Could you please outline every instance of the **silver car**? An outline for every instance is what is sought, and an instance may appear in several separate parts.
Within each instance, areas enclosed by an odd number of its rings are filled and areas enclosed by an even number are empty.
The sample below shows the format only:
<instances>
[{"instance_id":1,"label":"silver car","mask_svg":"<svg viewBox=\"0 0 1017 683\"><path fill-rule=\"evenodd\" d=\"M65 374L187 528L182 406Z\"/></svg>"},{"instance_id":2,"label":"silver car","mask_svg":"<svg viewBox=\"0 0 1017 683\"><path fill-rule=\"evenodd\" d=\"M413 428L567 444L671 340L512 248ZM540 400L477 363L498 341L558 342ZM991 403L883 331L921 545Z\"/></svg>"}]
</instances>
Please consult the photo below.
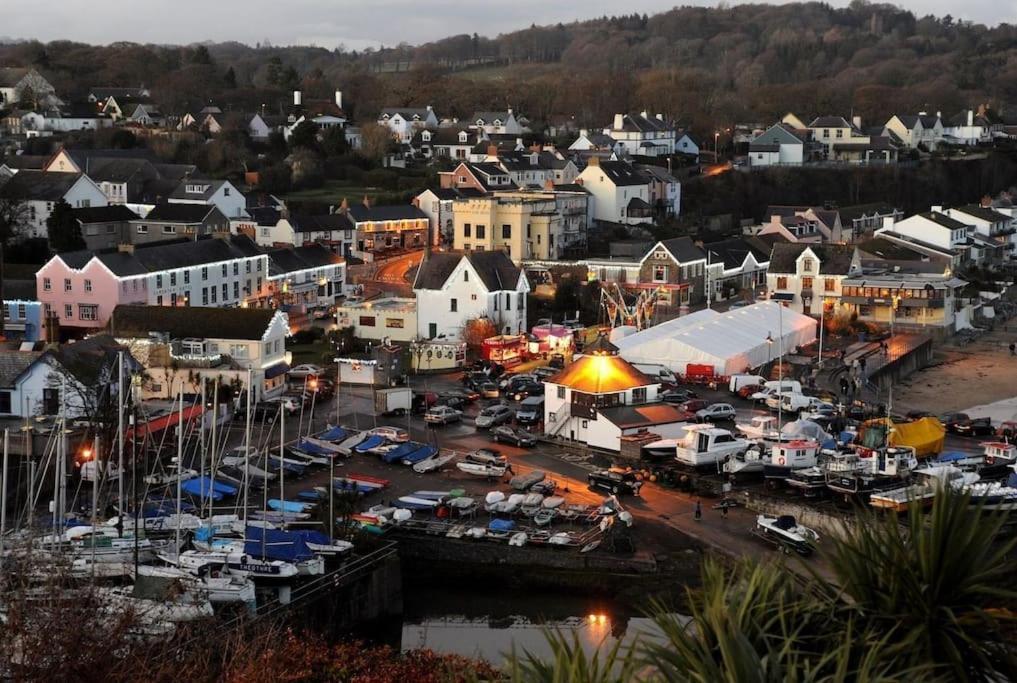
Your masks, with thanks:
<instances>
[{"instance_id":1,"label":"silver car","mask_svg":"<svg viewBox=\"0 0 1017 683\"><path fill-rule=\"evenodd\" d=\"M475 421L475 427L483 429L488 429L492 427L506 423L512 420L513 414L512 409L507 406L502 404L489 406L480 411Z\"/></svg>"}]
</instances>

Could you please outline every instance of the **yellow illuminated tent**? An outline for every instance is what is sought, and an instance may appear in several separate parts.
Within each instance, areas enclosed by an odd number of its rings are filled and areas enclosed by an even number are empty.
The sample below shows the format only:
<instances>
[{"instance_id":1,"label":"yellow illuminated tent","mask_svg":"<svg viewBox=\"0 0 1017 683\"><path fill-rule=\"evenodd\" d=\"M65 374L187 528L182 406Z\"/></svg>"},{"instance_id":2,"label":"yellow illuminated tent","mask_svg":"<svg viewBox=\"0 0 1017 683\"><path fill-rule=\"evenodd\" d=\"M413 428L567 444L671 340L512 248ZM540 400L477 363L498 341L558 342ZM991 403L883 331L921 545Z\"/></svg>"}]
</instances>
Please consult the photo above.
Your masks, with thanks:
<instances>
[{"instance_id":1,"label":"yellow illuminated tent","mask_svg":"<svg viewBox=\"0 0 1017 683\"><path fill-rule=\"evenodd\" d=\"M943 449L945 437L945 428L936 417L926 417L912 422L892 422L888 417L866 421L862 426L861 443L867 447L874 448L884 445L886 429L890 429L889 446L909 446L914 448L918 457L924 457L939 454Z\"/></svg>"}]
</instances>

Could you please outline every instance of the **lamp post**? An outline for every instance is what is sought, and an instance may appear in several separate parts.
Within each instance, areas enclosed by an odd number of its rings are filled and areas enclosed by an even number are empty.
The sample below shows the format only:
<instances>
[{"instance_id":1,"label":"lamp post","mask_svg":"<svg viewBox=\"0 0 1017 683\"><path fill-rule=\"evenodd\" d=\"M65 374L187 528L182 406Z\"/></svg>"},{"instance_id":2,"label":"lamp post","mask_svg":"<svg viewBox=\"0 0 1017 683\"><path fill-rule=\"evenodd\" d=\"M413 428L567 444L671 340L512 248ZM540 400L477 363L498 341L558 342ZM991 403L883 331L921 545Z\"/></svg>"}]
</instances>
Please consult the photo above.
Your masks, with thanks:
<instances>
[{"instance_id":1,"label":"lamp post","mask_svg":"<svg viewBox=\"0 0 1017 683\"><path fill-rule=\"evenodd\" d=\"M767 366L771 362L772 358L771 359L772 353L772 346L774 342L772 335L772 332L768 332L768 334L765 340L767 344L768 355L767 360Z\"/></svg>"},{"instance_id":2,"label":"lamp post","mask_svg":"<svg viewBox=\"0 0 1017 683\"><path fill-rule=\"evenodd\" d=\"M719 139L720 133L719 131L715 131L715 164L719 162Z\"/></svg>"},{"instance_id":3,"label":"lamp post","mask_svg":"<svg viewBox=\"0 0 1017 683\"><path fill-rule=\"evenodd\" d=\"M821 300L821 317L819 331L819 344L818 367L822 369L823 361L823 342L825 322L825 298Z\"/></svg>"}]
</instances>

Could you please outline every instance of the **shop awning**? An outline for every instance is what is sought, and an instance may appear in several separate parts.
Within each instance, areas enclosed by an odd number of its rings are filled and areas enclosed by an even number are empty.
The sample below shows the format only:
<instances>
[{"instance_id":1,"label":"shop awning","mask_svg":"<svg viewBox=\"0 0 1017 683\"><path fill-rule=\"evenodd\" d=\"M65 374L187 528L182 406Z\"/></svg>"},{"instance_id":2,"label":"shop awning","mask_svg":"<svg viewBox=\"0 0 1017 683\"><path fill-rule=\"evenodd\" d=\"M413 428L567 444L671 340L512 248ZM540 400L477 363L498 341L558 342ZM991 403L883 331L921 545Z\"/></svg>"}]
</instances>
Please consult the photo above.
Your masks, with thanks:
<instances>
[{"instance_id":1,"label":"shop awning","mask_svg":"<svg viewBox=\"0 0 1017 683\"><path fill-rule=\"evenodd\" d=\"M271 366L265 370L264 376L266 380L273 379L289 371L290 367L286 362L281 362Z\"/></svg>"},{"instance_id":2,"label":"shop awning","mask_svg":"<svg viewBox=\"0 0 1017 683\"><path fill-rule=\"evenodd\" d=\"M772 293L770 298L773 300L782 301L794 301L794 293L776 292L777 293Z\"/></svg>"}]
</instances>

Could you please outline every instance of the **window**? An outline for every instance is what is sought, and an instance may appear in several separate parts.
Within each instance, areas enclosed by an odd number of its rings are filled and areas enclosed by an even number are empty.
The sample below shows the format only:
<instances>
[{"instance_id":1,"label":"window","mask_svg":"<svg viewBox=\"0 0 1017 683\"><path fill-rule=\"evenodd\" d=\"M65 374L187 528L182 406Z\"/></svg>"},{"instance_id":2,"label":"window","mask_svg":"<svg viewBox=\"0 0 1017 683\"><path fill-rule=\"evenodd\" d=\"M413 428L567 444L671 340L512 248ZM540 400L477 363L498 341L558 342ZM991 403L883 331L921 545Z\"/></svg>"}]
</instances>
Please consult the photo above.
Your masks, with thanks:
<instances>
[{"instance_id":1,"label":"window","mask_svg":"<svg viewBox=\"0 0 1017 683\"><path fill-rule=\"evenodd\" d=\"M832 278L826 278L824 282L824 291L831 292L835 291L836 287L836 281Z\"/></svg>"},{"instance_id":2,"label":"window","mask_svg":"<svg viewBox=\"0 0 1017 683\"><path fill-rule=\"evenodd\" d=\"M189 271L185 270L183 273L183 283L186 285L190 284L190 280Z\"/></svg>"},{"instance_id":3,"label":"window","mask_svg":"<svg viewBox=\"0 0 1017 683\"><path fill-rule=\"evenodd\" d=\"M376 318L373 316L359 316L359 325L363 327L375 327L376 323Z\"/></svg>"},{"instance_id":4,"label":"window","mask_svg":"<svg viewBox=\"0 0 1017 683\"><path fill-rule=\"evenodd\" d=\"M138 225L136 230L138 234L147 234L148 232L148 226L146 225Z\"/></svg>"},{"instance_id":5,"label":"window","mask_svg":"<svg viewBox=\"0 0 1017 683\"><path fill-rule=\"evenodd\" d=\"M162 234L176 234L176 227L172 225L164 225L162 228Z\"/></svg>"},{"instance_id":6,"label":"window","mask_svg":"<svg viewBox=\"0 0 1017 683\"><path fill-rule=\"evenodd\" d=\"M233 358L242 359L246 359L248 356L248 348L246 344L234 344L230 346L230 354Z\"/></svg>"},{"instance_id":7,"label":"window","mask_svg":"<svg viewBox=\"0 0 1017 683\"><path fill-rule=\"evenodd\" d=\"M457 312L458 310L458 300L455 298L451 298L450 301L450 312Z\"/></svg>"},{"instance_id":8,"label":"window","mask_svg":"<svg viewBox=\"0 0 1017 683\"><path fill-rule=\"evenodd\" d=\"M464 237L471 237L472 235L472 228L470 223L464 223L463 229L464 231L463 233Z\"/></svg>"},{"instance_id":9,"label":"window","mask_svg":"<svg viewBox=\"0 0 1017 683\"><path fill-rule=\"evenodd\" d=\"M251 271L251 262L249 261L245 261L245 271L248 275Z\"/></svg>"},{"instance_id":10,"label":"window","mask_svg":"<svg viewBox=\"0 0 1017 683\"><path fill-rule=\"evenodd\" d=\"M647 389L644 387L639 387L632 390L632 403L642 403L646 402L647 398Z\"/></svg>"},{"instance_id":11,"label":"window","mask_svg":"<svg viewBox=\"0 0 1017 683\"><path fill-rule=\"evenodd\" d=\"M272 342L265 342L263 345L263 356L268 357L272 355Z\"/></svg>"},{"instance_id":12,"label":"window","mask_svg":"<svg viewBox=\"0 0 1017 683\"><path fill-rule=\"evenodd\" d=\"M156 298L156 305L161 306L163 305L163 296L159 294Z\"/></svg>"},{"instance_id":13,"label":"window","mask_svg":"<svg viewBox=\"0 0 1017 683\"><path fill-rule=\"evenodd\" d=\"M511 310L511 294L507 293L505 295L505 310L507 311Z\"/></svg>"},{"instance_id":14,"label":"window","mask_svg":"<svg viewBox=\"0 0 1017 683\"><path fill-rule=\"evenodd\" d=\"M486 235L486 226L478 224L476 227L476 237L479 239L485 239Z\"/></svg>"},{"instance_id":15,"label":"window","mask_svg":"<svg viewBox=\"0 0 1017 683\"><path fill-rule=\"evenodd\" d=\"M72 291L72 283L71 279L65 277L64 282L64 292L68 292Z\"/></svg>"},{"instance_id":16,"label":"window","mask_svg":"<svg viewBox=\"0 0 1017 683\"><path fill-rule=\"evenodd\" d=\"M161 274L157 274L156 277L156 288L160 290L163 286L163 278Z\"/></svg>"},{"instance_id":17,"label":"window","mask_svg":"<svg viewBox=\"0 0 1017 683\"><path fill-rule=\"evenodd\" d=\"M399 318L386 318L386 328L397 329L403 329L404 323L403 319Z\"/></svg>"},{"instance_id":18,"label":"window","mask_svg":"<svg viewBox=\"0 0 1017 683\"><path fill-rule=\"evenodd\" d=\"M203 286L202 291L202 305L207 307L208 303L208 288Z\"/></svg>"},{"instance_id":19,"label":"window","mask_svg":"<svg viewBox=\"0 0 1017 683\"><path fill-rule=\"evenodd\" d=\"M233 297L234 299L238 299L240 298L239 289L239 282L234 280L233 285Z\"/></svg>"},{"instance_id":20,"label":"window","mask_svg":"<svg viewBox=\"0 0 1017 683\"><path fill-rule=\"evenodd\" d=\"M228 289L228 284L223 282L222 287L222 299L224 302L228 300L229 296Z\"/></svg>"},{"instance_id":21,"label":"window","mask_svg":"<svg viewBox=\"0 0 1017 683\"><path fill-rule=\"evenodd\" d=\"M223 195L226 197L230 196L230 190L228 187L224 187L226 188L223 188Z\"/></svg>"},{"instance_id":22,"label":"window","mask_svg":"<svg viewBox=\"0 0 1017 683\"><path fill-rule=\"evenodd\" d=\"M836 132L836 137L839 138L843 138L843 129L837 129Z\"/></svg>"},{"instance_id":23,"label":"window","mask_svg":"<svg viewBox=\"0 0 1017 683\"><path fill-rule=\"evenodd\" d=\"M171 306L176 306L177 304L177 294L175 293L171 293Z\"/></svg>"},{"instance_id":24,"label":"window","mask_svg":"<svg viewBox=\"0 0 1017 683\"><path fill-rule=\"evenodd\" d=\"M176 273L174 272L175 273L170 273L170 285L171 287L175 287L177 283Z\"/></svg>"},{"instance_id":25,"label":"window","mask_svg":"<svg viewBox=\"0 0 1017 683\"><path fill-rule=\"evenodd\" d=\"M517 310L523 310L525 307L525 294L520 292L517 296Z\"/></svg>"},{"instance_id":26,"label":"window","mask_svg":"<svg viewBox=\"0 0 1017 683\"><path fill-rule=\"evenodd\" d=\"M213 285L210 289L211 301L213 304L217 303L217 296L218 288L214 286Z\"/></svg>"},{"instance_id":27,"label":"window","mask_svg":"<svg viewBox=\"0 0 1017 683\"><path fill-rule=\"evenodd\" d=\"M813 272L813 260L810 258L804 258L802 264L802 268L803 272Z\"/></svg>"},{"instance_id":28,"label":"window","mask_svg":"<svg viewBox=\"0 0 1017 683\"><path fill-rule=\"evenodd\" d=\"M9 304L5 303L3 306L3 315L5 320L11 320L11 309Z\"/></svg>"},{"instance_id":29,"label":"window","mask_svg":"<svg viewBox=\"0 0 1017 683\"><path fill-rule=\"evenodd\" d=\"M566 398L566 387L562 386L557 386L557 398L563 400Z\"/></svg>"},{"instance_id":30,"label":"window","mask_svg":"<svg viewBox=\"0 0 1017 683\"><path fill-rule=\"evenodd\" d=\"M511 239L511 225L506 224L502 226L502 239Z\"/></svg>"},{"instance_id":31,"label":"window","mask_svg":"<svg viewBox=\"0 0 1017 683\"><path fill-rule=\"evenodd\" d=\"M73 306L70 304L64 304L64 318L73 318Z\"/></svg>"},{"instance_id":32,"label":"window","mask_svg":"<svg viewBox=\"0 0 1017 683\"><path fill-rule=\"evenodd\" d=\"M813 286L813 277L802 277L801 284L803 290L811 290Z\"/></svg>"},{"instance_id":33,"label":"window","mask_svg":"<svg viewBox=\"0 0 1017 683\"><path fill-rule=\"evenodd\" d=\"M83 281L84 291L87 292L92 292L92 283L90 279L86 279Z\"/></svg>"},{"instance_id":34,"label":"window","mask_svg":"<svg viewBox=\"0 0 1017 683\"><path fill-rule=\"evenodd\" d=\"M653 282L667 282L667 267L663 265L657 265L653 267Z\"/></svg>"},{"instance_id":35,"label":"window","mask_svg":"<svg viewBox=\"0 0 1017 683\"><path fill-rule=\"evenodd\" d=\"M776 289L787 289L788 280L786 276L779 276L776 281Z\"/></svg>"},{"instance_id":36,"label":"window","mask_svg":"<svg viewBox=\"0 0 1017 683\"><path fill-rule=\"evenodd\" d=\"M83 321L94 321L98 319L97 309L97 305L90 305L80 304L78 308L79 319Z\"/></svg>"},{"instance_id":37,"label":"window","mask_svg":"<svg viewBox=\"0 0 1017 683\"><path fill-rule=\"evenodd\" d=\"M478 298L477 294L472 294L471 296L471 300L475 302Z\"/></svg>"},{"instance_id":38,"label":"window","mask_svg":"<svg viewBox=\"0 0 1017 683\"><path fill-rule=\"evenodd\" d=\"M26 304L19 304L17 309L18 313L18 319L23 320L27 319L27 313Z\"/></svg>"},{"instance_id":39,"label":"window","mask_svg":"<svg viewBox=\"0 0 1017 683\"><path fill-rule=\"evenodd\" d=\"M227 263L226 265L225 263L221 265L221 272L223 278L227 277Z\"/></svg>"},{"instance_id":40,"label":"window","mask_svg":"<svg viewBox=\"0 0 1017 683\"><path fill-rule=\"evenodd\" d=\"M51 279L47 277L43 279L43 290L46 291L50 291L52 290Z\"/></svg>"},{"instance_id":41,"label":"window","mask_svg":"<svg viewBox=\"0 0 1017 683\"><path fill-rule=\"evenodd\" d=\"M201 272L201 277L203 281L207 280L208 276L208 268L206 267L202 267Z\"/></svg>"},{"instance_id":42,"label":"window","mask_svg":"<svg viewBox=\"0 0 1017 683\"><path fill-rule=\"evenodd\" d=\"M235 262L233 264L233 275L235 276L239 275L239 263Z\"/></svg>"},{"instance_id":43,"label":"window","mask_svg":"<svg viewBox=\"0 0 1017 683\"><path fill-rule=\"evenodd\" d=\"M464 270L463 274L464 276L463 280L464 282L468 282L469 280L469 272L465 270Z\"/></svg>"},{"instance_id":44,"label":"window","mask_svg":"<svg viewBox=\"0 0 1017 683\"><path fill-rule=\"evenodd\" d=\"M11 392L7 391L2 391L0 394L0 414L11 414L12 410Z\"/></svg>"}]
</instances>

